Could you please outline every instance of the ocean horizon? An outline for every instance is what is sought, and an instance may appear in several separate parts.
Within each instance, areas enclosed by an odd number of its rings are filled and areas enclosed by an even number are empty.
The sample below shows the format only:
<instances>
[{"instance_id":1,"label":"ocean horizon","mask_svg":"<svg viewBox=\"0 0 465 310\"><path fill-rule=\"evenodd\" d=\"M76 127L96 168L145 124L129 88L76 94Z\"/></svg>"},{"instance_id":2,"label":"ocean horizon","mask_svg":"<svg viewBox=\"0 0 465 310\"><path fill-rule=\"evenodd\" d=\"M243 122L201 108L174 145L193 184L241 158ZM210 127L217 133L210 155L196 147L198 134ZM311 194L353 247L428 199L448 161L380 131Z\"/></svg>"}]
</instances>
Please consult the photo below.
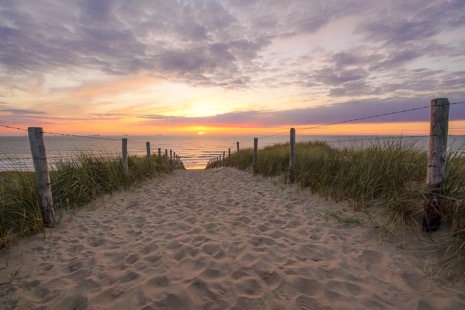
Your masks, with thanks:
<instances>
[{"instance_id":1,"label":"ocean horizon","mask_svg":"<svg viewBox=\"0 0 465 310\"><path fill-rule=\"evenodd\" d=\"M181 157L186 169L201 169L205 168L209 160L225 153L227 155L230 148L232 153L236 152L238 141L241 149L248 148L253 148L253 138L258 136L258 144L260 148L276 144L289 142L289 135L280 135L259 136L249 135L228 136L216 135L134 135L114 136L108 135L96 136L63 136L45 135L44 139L49 165L53 166L54 161L64 159L83 153L118 156L122 153L122 138L128 138L128 155L146 156L146 142L150 142L152 156L157 154L160 147L162 154L171 150ZM336 147L365 146L375 142L392 139L405 141L413 144L420 149L427 150L429 136L388 136L378 135L374 136L348 135L302 135L296 134L296 142L319 141L325 141ZM32 157L27 135L20 136L0 136L0 170L33 170ZM464 152L465 136L449 136L448 143L451 148L459 148Z\"/></svg>"}]
</instances>

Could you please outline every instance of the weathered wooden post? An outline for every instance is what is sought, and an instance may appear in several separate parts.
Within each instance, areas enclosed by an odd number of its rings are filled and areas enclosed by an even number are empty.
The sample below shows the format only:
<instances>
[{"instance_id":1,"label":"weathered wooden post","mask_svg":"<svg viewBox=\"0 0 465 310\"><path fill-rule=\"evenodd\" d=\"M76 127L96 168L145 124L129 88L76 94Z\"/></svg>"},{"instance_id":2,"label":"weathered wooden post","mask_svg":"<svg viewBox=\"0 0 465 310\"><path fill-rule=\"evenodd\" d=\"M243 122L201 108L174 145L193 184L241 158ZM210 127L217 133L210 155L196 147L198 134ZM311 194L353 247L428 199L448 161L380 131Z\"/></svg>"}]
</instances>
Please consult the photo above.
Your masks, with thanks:
<instances>
[{"instance_id":1,"label":"weathered wooden post","mask_svg":"<svg viewBox=\"0 0 465 310\"><path fill-rule=\"evenodd\" d=\"M165 158L168 159L168 151L169 150L165 149Z\"/></svg>"},{"instance_id":2,"label":"weathered wooden post","mask_svg":"<svg viewBox=\"0 0 465 310\"><path fill-rule=\"evenodd\" d=\"M239 153L240 149L240 142L236 142L237 146L237 153Z\"/></svg>"},{"instance_id":3,"label":"weathered wooden post","mask_svg":"<svg viewBox=\"0 0 465 310\"><path fill-rule=\"evenodd\" d=\"M50 179L45 146L43 136L43 130L39 127L28 127L28 134L35 172L36 185L41 202L41 210L44 227L54 227L56 224Z\"/></svg>"},{"instance_id":4,"label":"weathered wooden post","mask_svg":"<svg viewBox=\"0 0 465 310\"><path fill-rule=\"evenodd\" d=\"M289 164L290 172L289 179L290 183L293 183L295 180L295 132L296 134L295 128L291 128L290 131L290 160Z\"/></svg>"},{"instance_id":5,"label":"weathered wooden post","mask_svg":"<svg viewBox=\"0 0 465 310\"><path fill-rule=\"evenodd\" d=\"M170 148L169 152L170 156L169 154L169 160L170 164L172 164L173 156L173 152Z\"/></svg>"},{"instance_id":6,"label":"weathered wooden post","mask_svg":"<svg viewBox=\"0 0 465 310\"><path fill-rule=\"evenodd\" d=\"M228 151L228 166L231 166L231 148L229 148Z\"/></svg>"},{"instance_id":7,"label":"weathered wooden post","mask_svg":"<svg viewBox=\"0 0 465 310\"><path fill-rule=\"evenodd\" d=\"M126 175L130 174L129 173L128 164L128 153L127 149L128 143L128 139L126 138L122 138L122 160L123 170Z\"/></svg>"},{"instance_id":8,"label":"weathered wooden post","mask_svg":"<svg viewBox=\"0 0 465 310\"><path fill-rule=\"evenodd\" d=\"M425 232L436 231L440 228L441 217L444 212L442 209L442 198L443 184L445 172L447 147L448 127L449 112L450 104L448 98L439 98L431 100L430 137L427 158L426 198L424 207L423 228Z\"/></svg>"},{"instance_id":9,"label":"weathered wooden post","mask_svg":"<svg viewBox=\"0 0 465 310\"><path fill-rule=\"evenodd\" d=\"M258 138L254 138L254 148L253 163L255 165L257 160L258 148Z\"/></svg>"},{"instance_id":10,"label":"weathered wooden post","mask_svg":"<svg viewBox=\"0 0 465 310\"><path fill-rule=\"evenodd\" d=\"M158 148L158 157L161 158L161 148Z\"/></svg>"},{"instance_id":11,"label":"weathered wooden post","mask_svg":"<svg viewBox=\"0 0 465 310\"><path fill-rule=\"evenodd\" d=\"M149 167L151 164L151 157L150 142L146 142L147 159L147 160Z\"/></svg>"},{"instance_id":12,"label":"weathered wooden post","mask_svg":"<svg viewBox=\"0 0 465 310\"><path fill-rule=\"evenodd\" d=\"M226 164L225 150L224 152L223 150L223 155L222 160L223 158L222 166L225 166Z\"/></svg>"}]
</instances>

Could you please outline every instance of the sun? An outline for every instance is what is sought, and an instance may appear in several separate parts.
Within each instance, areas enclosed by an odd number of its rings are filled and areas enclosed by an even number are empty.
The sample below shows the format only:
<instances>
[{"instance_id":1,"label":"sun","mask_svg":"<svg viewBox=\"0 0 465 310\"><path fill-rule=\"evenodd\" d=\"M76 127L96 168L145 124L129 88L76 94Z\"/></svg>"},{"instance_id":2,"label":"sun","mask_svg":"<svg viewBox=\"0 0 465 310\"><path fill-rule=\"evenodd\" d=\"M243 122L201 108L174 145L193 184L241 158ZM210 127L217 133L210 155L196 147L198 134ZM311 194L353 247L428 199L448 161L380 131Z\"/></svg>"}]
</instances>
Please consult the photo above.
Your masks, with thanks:
<instances>
[{"instance_id":1,"label":"sun","mask_svg":"<svg viewBox=\"0 0 465 310\"><path fill-rule=\"evenodd\" d=\"M206 133L202 131L200 132L198 132L197 135L203 135Z\"/></svg>"}]
</instances>

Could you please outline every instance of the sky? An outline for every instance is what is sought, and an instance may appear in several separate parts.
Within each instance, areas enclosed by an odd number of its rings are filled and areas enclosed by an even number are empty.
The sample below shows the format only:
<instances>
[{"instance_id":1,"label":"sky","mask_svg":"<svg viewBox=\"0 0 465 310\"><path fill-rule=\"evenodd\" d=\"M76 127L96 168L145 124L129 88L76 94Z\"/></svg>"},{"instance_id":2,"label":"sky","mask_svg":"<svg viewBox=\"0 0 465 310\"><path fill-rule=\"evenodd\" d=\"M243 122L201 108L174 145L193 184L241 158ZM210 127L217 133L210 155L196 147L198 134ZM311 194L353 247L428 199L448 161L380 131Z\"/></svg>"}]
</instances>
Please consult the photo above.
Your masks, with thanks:
<instances>
[{"instance_id":1,"label":"sky","mask_svg":"<svg viewBox=\"0 0 465 310\"><path fill-rule=\"evenodd\" d=\"M395 134L412 135L429 133L429 108L414 111L327 126L321 126L397 111L429 106L433 98L448 98L451 103L465 102L465 0L392 0L384 1L362 0L153 0L0 0L0 135L16 135L17 130L4 127L43 127L46 131L80 134L238 134L271 133L294 127L303 134ZM452 104L450 111L449 134L465 134L465 104Z\"/></svg>"}]
</instances>

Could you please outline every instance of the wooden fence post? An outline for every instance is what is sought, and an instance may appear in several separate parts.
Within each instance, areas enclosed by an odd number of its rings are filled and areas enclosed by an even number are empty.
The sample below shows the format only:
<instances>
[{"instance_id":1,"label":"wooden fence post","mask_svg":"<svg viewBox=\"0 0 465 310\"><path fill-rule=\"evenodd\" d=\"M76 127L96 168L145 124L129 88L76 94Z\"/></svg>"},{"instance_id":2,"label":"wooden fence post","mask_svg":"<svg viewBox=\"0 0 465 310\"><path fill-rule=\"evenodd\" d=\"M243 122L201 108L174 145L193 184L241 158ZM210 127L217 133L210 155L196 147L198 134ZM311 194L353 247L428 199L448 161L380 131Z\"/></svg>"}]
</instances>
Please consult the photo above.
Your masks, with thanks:
<instances>
[{"instance_id":1,"label":"wooden fence post","mask_svg":"<svg viewBox=\"0 0 465 310\"><path fill-rule=\"evenodd\" d=\"M240 142L235 143L237 144L237 153L239 153L240 149Z\"/></svg>"},{"instance_id":2,"label":"wooden fence post","mask_svg":"<svg viewBox=\"0 0 465 310\"><path fill-rule=\"evenodd\" d=\"M258 148L258 138L254 138L254 148L253 163L255 165L257 160Z\"/></svg>"},{"instance_id":3,"label":"wooden fence post","mask_svg":"<svg viewBox=\"0 0 465 310\"><path fill-rule=\"evenodd\" d=\"M290 160L289 164L290 172L289 179L290 183L294 183L295 179L295 135L296 133L295 128L291 128L290 131Z\"/></svg>"},{"instance_id":4,"label":"wooden fence post","mask_svg":"<svg viewBox=\"0 0 465 310\"><path fill-rule=\"evenodd\" d=\"M168 151L169 150L165 149L165 156L167 160L168 158Z\"/></svg>"},{"instance_id":5,"label":"wooden fence post","mask_svg":"<svg viewBox=\"0 0 465 310\"><path fill-rule=\"evenodd\" d=\"M128 164L128 153L127 149L128 143L128 139L126 138L122 138L122 160L123 170L126 175L130 174L129 173Z\"/></svg>"},{"instance_id":6,"label":"wooden fence post","mask_svg":"<svg viewBox=\"0 0 465 310\"><path fill-rule=\"evenodd\" d=\"M225 166L226 164L225 150L224 152L223 150L223 161L222 166Z\"/></svg>"},{"instance_id":7,"label":"wooden fence post","mask_svg":"<svg viewBox=\"0 0 465 310\"><path fill-rule=\"evenodd\" d=\"M448 128L449 110L450 104L448 98L438 98L431 101L430 136L427 158L426 201L424 206L423 229L428 232L439 230L441 218L444 211L442 208L442 200L443 182L445 173L447 146Z\"/></svg>"},{"instance_id":8,"label":"wooden fence post","mask_svg":"<svg viewBox=\"0 0 465 310\"><path fill-rule=\"evenodd\" d=\"M54 227L56 224L54 208L52 195L50 178L48 168L48 166L42 128L38 127L28 127L28 134L35 172L37 190L41 201L41 210L43 221L45 227Z\"/></svg>"},{"instance_id":9,"label":"wooden fence post","mask_svg":"<svg viewBox=\"0 0 465 310\"><path fill-rule=\"evenodd\" d=\"M231 166L231 148L229 148L228 151L228 166Z\"/></svg>"},{"instance_id":10,"label":"wooden fence post","mask_svg":"<svg viewBox=\"0 0 465 310\"><path fill-rule=\"evenodd\" d=\"M161 158L161 148L158 148L158 157Z\"/></svg>"},{"instance_id":11,"label":"wooden fence post","mask_svg":"<svg viewBox=\"0 0 465 310\"><path fill-rule=\"evenodd\" d=\"M150 142L146 142L147 159L148 165L151 165L151 157Z\"/></svg>"}]
</instances>

